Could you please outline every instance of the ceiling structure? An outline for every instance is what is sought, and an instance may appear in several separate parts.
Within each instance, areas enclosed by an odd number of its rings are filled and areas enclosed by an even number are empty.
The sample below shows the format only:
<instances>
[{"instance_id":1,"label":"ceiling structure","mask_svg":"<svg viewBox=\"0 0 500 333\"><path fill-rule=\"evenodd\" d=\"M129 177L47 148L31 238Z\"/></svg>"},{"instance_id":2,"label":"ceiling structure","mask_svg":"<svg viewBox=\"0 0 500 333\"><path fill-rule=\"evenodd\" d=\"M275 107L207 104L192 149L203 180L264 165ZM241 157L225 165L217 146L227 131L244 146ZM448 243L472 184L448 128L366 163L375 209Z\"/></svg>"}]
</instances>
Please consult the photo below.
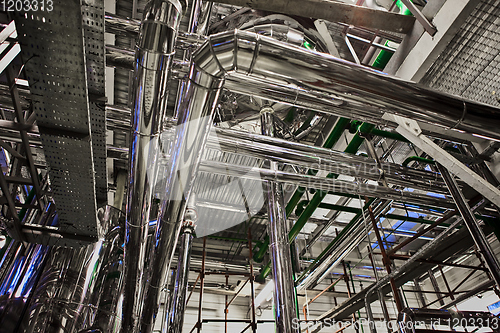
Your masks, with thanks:
<instances>
[{"instance_id":1,"label":"ceiling structure","mask_svg":"<svg viewBox=\"0 0 500 333\"><path fill-rule=\"evenodd\" d=\"M156 226L164 222L171 168L176 157L175 134L183 131L177 120L188 98L184 97L189 86L190 62L205 48L216 54L219 40L234 35L236 48L252 40L257 33L268 37L257 38L249 72L245 72L244 55L238 59L214 103L214 116L203 129L212 123L190 191L198 219L191 251L191 271L248 273L251 261L257 281L264 283L271 273L268 230L268 199L262 183L274 181L283 183L288 237L295 251L291 254L300 306L340 277L347 279L325 293L326 304L308 306L309 319L345 319L365 308L365 295L392 271L393 282L382 285L382 292L391 301L399 301L390 285L406 293L408 306L446 309L482 291L495 289L494 275L463 224L462 216L435 160L460 177L456 179L488 242L498 252L498 208L494 198L498 184L499 113L500 7L494 0L444 0L414 1L413 16L401 1L320 1L297 8L283 7L281 1L248 3L231 0L202 4L199 29L189 32L192 3L185 7L171 59L172 68L159 98L166 106L158 130L158 147L146 148L142 162L151 179L149 204L139 212L148 217L145 235L154 244ZM88 258L95 252L82 250L115 230L101 222L110 216L106 204L130 215L134 178L129 155L138 151L135 142L137 91L151 89L136 82L136 48L147 1L137 0L96 1L82 0L54 4L54 11L1 13L2 32L0 144L2 148L2 223L6 237L13 242L4 248L1 275L4 281L13 267L17 248L25 247L24 260L36 267L39 244L51 263L61 247L73 247L74 258ZM409 117L411 109L423 134L409 137L401 129L405 124L383 115L387 112ZM272 108L275 138L261 136L261 110ZM231 289L222 278L206 279L208 293ZM299 69L296 73L270 75L282 59ZM420 286L436 288L435 275L443 279L448 291L419 292ZM272 90L282 79L294 87ZM154 164L148 164L152 149L159 149ZM374 305L375 316L382 317L385 310ZM269 172L269 161L278 162L279 168ZM475 122L476 118L491 118L491 124ZM145 268L156 265L143 257ZM466 170L459 176L456 161ZM257 57L267 57L256 68ZM298 57L285 59L286 51ZM419 87L404 80L418 81ZM391 318L399 312L389 310ZM191 274L191 286L197 275Z\"/></svg>"}]
</instances>

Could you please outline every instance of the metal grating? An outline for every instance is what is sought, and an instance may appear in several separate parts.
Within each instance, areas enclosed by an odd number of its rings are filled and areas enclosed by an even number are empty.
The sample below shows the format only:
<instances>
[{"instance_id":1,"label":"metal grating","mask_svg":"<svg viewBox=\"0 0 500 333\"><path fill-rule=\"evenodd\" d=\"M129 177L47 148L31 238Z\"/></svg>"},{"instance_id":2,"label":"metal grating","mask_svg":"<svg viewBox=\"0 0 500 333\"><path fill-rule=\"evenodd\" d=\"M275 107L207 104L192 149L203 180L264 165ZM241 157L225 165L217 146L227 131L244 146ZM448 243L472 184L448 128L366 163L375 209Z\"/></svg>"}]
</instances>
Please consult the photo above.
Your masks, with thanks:
<instances>
[{"instance_id":1,"label":"metal grating","mask_svg":"<svg viewBox=\"0 0 500 333\"><path fill-rule=\"evenodd\" d=\"M500 64L500 2L493 0L482 0L463 24L446 49L428 70L421 82L430 87L470 99L493 105L499 105L495 95L500 93L500 82L499 78Z\"/></svg>"},{"instance_id":2,"label":"metal grating","mask_svg":"<svg viewBox=\"0 0 500 333\"><path fill-rule=\"evenodd\" d=\"M15 18L32 97L33 105L49 171L52 192L57 208L61 230L77 234L93 236L97 236L96 201L94 180L93 145L97 150L94 155L105 154L104 134L105 136L104 110L99 107L104 90L104 63L103 40L103 8L87 0L82 7L79 0L72 0L55 3L53 12L23 13L16 13ZM103 137L96 136L95 144L90 134L89 99L93 105L92 126ZM87 68L89 81L90 97L87 91ZM106 167L98 164L98 168ZM85 18L82 21L82 11Z\"/></svg>"}]
</instances>

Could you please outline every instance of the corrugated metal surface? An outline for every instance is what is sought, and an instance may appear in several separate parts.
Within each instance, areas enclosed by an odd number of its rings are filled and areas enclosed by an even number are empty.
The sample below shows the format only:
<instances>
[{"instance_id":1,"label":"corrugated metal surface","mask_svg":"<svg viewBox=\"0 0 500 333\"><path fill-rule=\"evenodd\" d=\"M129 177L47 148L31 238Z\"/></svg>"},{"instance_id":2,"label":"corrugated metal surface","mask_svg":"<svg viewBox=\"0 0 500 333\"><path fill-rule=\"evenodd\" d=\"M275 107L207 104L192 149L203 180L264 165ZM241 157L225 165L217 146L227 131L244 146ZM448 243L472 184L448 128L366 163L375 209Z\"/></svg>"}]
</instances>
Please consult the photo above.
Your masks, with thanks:
<instances>
[{"instance_id":1,"label":"corrugated metal surface","mask_svg":"<svg viewBox=\"0 0 500 333\"><path fill-rule=\"evenodd\" d=\"M500 2L496 0L483 0L467 19L445 50L428 70L421 82L433 88L482 102L494 105L500 104L497 99L500 93L500 81L499 77L500 67ZM496 91L496 96L492 94Z\"/></svg>"}]
</instances>

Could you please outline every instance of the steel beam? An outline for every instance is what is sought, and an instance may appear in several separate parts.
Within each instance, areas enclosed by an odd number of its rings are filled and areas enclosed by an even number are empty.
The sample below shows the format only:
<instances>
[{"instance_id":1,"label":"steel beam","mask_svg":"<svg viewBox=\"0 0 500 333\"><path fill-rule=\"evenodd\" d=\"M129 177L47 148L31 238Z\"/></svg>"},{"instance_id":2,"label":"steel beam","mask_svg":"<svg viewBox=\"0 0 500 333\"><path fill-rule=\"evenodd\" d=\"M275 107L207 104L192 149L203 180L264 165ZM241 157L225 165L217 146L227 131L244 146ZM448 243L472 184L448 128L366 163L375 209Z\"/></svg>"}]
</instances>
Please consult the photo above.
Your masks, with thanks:
<instances>
[{"instance_id":1,"label":"steel beam","mask_svg":"<svg viewBox=\"0 0 500 333\"><path fill-rule=\"evenodd\" d=\"M471 187L477 191L494 204L500 208L500 190L495 187L466 166L436 144L430 139L423 135L421 129L416 121L411 119L393 115L386 114L383 118L390 119L399 124L396 130L398 132L444 167L449 171L457 176ZM464 108L464 113L467 111Z\"/></svg>"},{"instance_id":2,"label":"steel beam","mask_svg":"<svg viewBox=\"0 0 500 333\"><path fill-rule=\"evenodd\" d=\"M386 12L369 8L335 1L325 0L310 0L306 1L300 0L295 1L285 0L277 0L273 1L261 0L254 0L250 2L245 0L221 0L218 2L244 7L249 7L253 9L262 10L290 15L327 20L333 22L340 22L355 26L359 26L372 29L377 29L402 33L408 33L414 24L415 19L410 16L406 16L390 12Z\"/></svg>"}]
</instances>

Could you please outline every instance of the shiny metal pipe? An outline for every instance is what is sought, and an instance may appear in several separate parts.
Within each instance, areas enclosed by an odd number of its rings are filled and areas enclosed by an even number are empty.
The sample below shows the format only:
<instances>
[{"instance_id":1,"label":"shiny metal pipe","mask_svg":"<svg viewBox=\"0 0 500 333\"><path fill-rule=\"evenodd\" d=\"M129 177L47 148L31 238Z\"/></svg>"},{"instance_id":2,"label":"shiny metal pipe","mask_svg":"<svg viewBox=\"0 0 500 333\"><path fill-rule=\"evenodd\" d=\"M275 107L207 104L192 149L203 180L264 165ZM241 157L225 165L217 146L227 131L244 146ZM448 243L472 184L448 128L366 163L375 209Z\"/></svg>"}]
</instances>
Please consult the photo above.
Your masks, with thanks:
<instances>
[{"instance_id":1,"label":"shiny metal pipe","mask_svg":"<svg viewBox=\"0 0 500 333\"><path fill-rule=\"evenodd\" d=\"M90 296L94 292L95 282L93 274L97 260L96 256L100 249L102 242L80 248L70 248L56 247L51 250L46 267L36 288L30 310L25 317L27 324L26 332L74 332L84 328L86 323L94 316L94 308L90 301Z\"/></svg>"},{"instance_id":2,"label":"shiny metal pipe","mask_svg":"<svg viewBox=\"0 0 500 333\"><path fill-rule=\"evenodd\" d=\"M34 288L42 271L49 247L35 244L30 244L26 247L20 244L17 250L15 259L10 268L10 272L2 282L0 301L0 326L2 331L11 332L18 330L24 331L25 323L22 319L22 315L26 310Z\"/></svg>"},{"instance_id":3,"label":"shiny metal pipe","mask_svg":"<svg viewBox=\"0 0 500 333\"><path fill-rule=\"evenodd\" d=\"M25 332L75 332L92 327L101 307L100 301L106 294L112 293L119 298L119 289L109 290L104 290L102 283L104 279L106 270L100 270L109 261L109 251L106 251L108 244L104 234L113 233L117 222L102 214L100 209L98 213L100 224L99 236L100 240L96 243L80 248L69 248L57 246L51 247L44 270L34 291L28 311L22 320L26 325ZM116 317L116 312L107 312L107 316ZM116 332L116 330L106 330L106 332Z\"/></svg>"},{"instance_id":4,"label":"shiny metal pipe","mask_svg":"<svg viewBox=\"0 0 500 333\"><path fill-rule=\"evenodd\" d=\"M309 49L312 49L317 52L328 53L328 48L323 39L315 28L306 28L296 20L286 15L273 14L264 17L255 19L240 26L239 29L249 31L251 31L260 35L268 36L280 41L288 43L300 47L304 47L307 43Z\"/></svg>"},{"instance_id":5,"label":"shiny metal pipe","mask_svg":"<svg viewBox=\"0 0 500 333\"><path fill-rule=\"evenodd\" d=\"M176 274L174 287L170 309L168 316L168 322L166 326L166 332L171 333L178 333L182 332L186 302L187 291L190 261L190 257L193 235L193 231L191 227L184 227L182 233Z\"/></svg>"},{"instance_id":6,"label":"shiny metal pipe","mask_svg":"<svg viewBox=\"0 0 500 333\"><path fill-rule=\"evenodd\" d=\"M159 138L164 118L173 116L165 113L168 98L167 94L168 90L167 86L169 71L171 66L175 43L182 12L182 6L178 0L151 0L146 6L136 51L136 62L134 88L134 105L132 113L132 135L129 160L129 178L125 236L126 241L124 251L124 273L122 323L121 331L129 333L139 332L140 319L147 276L145 264L147 255L147 240L150 216L151 201L156 180L156 162L158 158Z\"/></svg>"},{"instance_id":7,"label":"shiny metal pipe","mask_svg":"<svg viewBox=\"0 0 500 333\"><path fill-rule=\"evenodd\" d=\"M445 167L438 163L437 167L447 185L466 226L470 233L480 253L484 260L493 279L496 283L497 287L500 287L500 264L498 260L479 225L466 200L459 188L455 179Z\"/></svg>"},{"instance_id":8,"label":"shiny metal pipe","mask_svg":"<svg viewBox=\"0 0 500 333\"><path fill-rule=\"evenodd\" d=\"M438 173L424 170L418 170L406 167L393 163L382 163L380 169L375 159L323 148L311 146L279 139L265 140L258 135L230 130L219 129L216 137L209 136L208 147L255 157L272 160L278 162L292 164L316 170L322 170L332 173L347 175L377 181L384 178L391 184L427 191L433 191L439 193L448 193L447 188Z\"/></svg>"},{"instance_id":9,"label":"shiny metal pipe","mask_svg":"<svg viewBox=\"0 0 500 333\"><path fill-rule=\"evenodd\" d=\"M277 170L273 171L261 168L256 168L213 161L202 161L200 167L200 171L248 179L259 180L270 180L328 192L344 193L392 200L419 205L424 205L439 208L446 208L453 209L455 206L450 197L440 198L428 195L380 186L372 184L353 182L335 179L304 174L297 174Z\"/></svg>"},{"instance_id":10,"label":"shiny metal pipe","mask_svg":"<svg viewBox=\"0 0 500 333\"><path fill-rule=\"evenodd\" d=\"M160 292L164 285L180 232L185 209L198 168L201 157L210 129L214 112L222 86L222 81L218 76L220 72L210 72L213 68L208 64L203 63L203 54L195 53L193 59L189 79L186 85L186 93L178 107L179 118L169 164L164 198L161 207L155 238L155 247L152 262L153 269L151 274L145 300L141 325L141 332L151 332L154 320L160 301Z\"/></svg>"},{"instance_id":11,"label":"shiny metal pipe","mask_svg":"<svg viewBox=\"0 0 500 333\"><path fill-rule=\"evenodd\" d=\"M295 289L293 277L291 254L288 239L287 223L285 213L285 204L281 184L275 181L265 181L263 184L265 193L267 193L268 209L268 233L270 241L269 247L271 256L271 263L273 275L274 289L274 306L276 325L276 332L281 333L296 332L300 332L299 327L294 325L297 321L297 312L295 298ZM263 135L274 136L274 121L272 111L269 107L261 109L261 129ZM270 172L277 171L278 167L276 162L269 161L270 165Z\"/></svg>"},{"instance_id":12,"label":"shiny metal pipe","mask_svg":"<svg viewBox=\"0 0 500 333\"><path fill-rule=\"evenodd\" d=\"M124 267L123 262L124 257L123 253L124 235L124 216L122 212L114 207L108 206L98 211L98 217L102 224L101 231L101 237L104 237L102 255L100 256L101 266L97 276L97 284L101 286L99 292L95 292L92 296L92 304L97 304L96 314L93 323L92 328L98 328L107 333L116 333L120 331L122 317L120 315L123 301L120 292L123 276Z\"/></svg>"},{"instance_id":13,"label":"shiny metal pipe","mask_svg":"<svg viewBox=\"0 0 500 333\"><path fill-rule=\"evenodd\" d=\"M500 109L432 90L412 82L394 78L375 70L368 69L328 55L313 52L283 43L267 37L244 31L234 31L211 36L208 43L204 44L198 52L203 55L204 61L221 74L228 75L224 87L243 94L251 94L257 97L309 108L314 110L362 120L377 124L388 124L382 117L384 113L396 114L427 123L464 131L468 133L487 136L500 139L500 134L497 129L500 125Z\"/></svg>"}]
</instances>

